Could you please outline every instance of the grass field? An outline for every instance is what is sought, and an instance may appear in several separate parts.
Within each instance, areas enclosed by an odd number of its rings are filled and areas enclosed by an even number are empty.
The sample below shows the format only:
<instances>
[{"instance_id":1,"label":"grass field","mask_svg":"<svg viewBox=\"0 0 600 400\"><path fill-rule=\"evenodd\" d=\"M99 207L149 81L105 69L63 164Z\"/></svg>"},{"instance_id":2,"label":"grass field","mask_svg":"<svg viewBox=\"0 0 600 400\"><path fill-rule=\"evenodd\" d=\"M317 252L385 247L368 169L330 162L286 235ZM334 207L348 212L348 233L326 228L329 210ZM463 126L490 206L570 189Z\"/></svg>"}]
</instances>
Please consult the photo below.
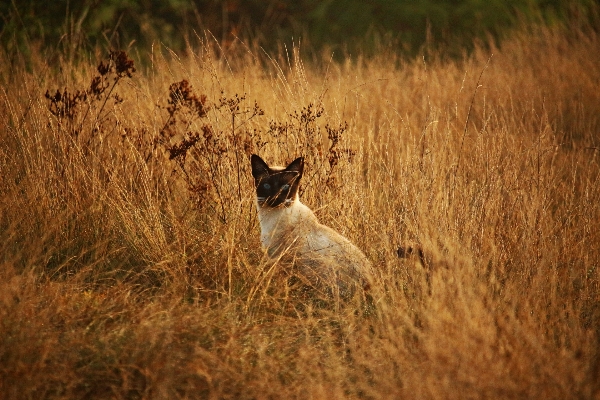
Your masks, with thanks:
<instances>
[{"instance_id":1,"label":"grass field","mask_svg":"<svg viewBox=\"0 0 600 400\"><path fill-rule=\"evenodd\" d=\"M521 398L536 399L600 398L600 36L588 28L523 30L498 48L480 49L460 60L444 60L434 54L408 62L382 50L376 59L353 59L338 65L327 58L306 64L296 48L272 57L237 43L224 50L210 43L180 56L158 46L148 50L151 63L135 66L126 53L98 54L94 60L45 59L33 52L28 62L2 55L0 110L0 398L81 398L150 399L175 398L320 398L419 399ZM249 159L256 152L269 163L285 164L301 154L307 157L301 197L322 221L354 241L372 261L377 274L368 306L355 301L336 311L290 289L284 270L266 263L260 245ZM422 247L426 258L399 259L396 249L409 243Z\"/></svg>"}]
</instances>

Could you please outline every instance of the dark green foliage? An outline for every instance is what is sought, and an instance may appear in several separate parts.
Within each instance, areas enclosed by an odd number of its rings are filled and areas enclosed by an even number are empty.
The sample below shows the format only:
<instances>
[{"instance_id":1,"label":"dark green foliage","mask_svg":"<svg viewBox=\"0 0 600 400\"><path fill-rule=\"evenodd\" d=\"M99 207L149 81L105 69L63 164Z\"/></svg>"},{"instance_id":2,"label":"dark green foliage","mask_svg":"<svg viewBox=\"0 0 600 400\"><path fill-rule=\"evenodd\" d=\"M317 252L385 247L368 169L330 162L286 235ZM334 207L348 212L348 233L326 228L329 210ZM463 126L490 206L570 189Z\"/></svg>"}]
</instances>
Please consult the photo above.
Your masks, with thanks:
<instances>
[{"instance_id":1,"label":"dark green foliage","mask_svg":"<svg viewBox=\"0 0 600 400\"><path fill-rule=\"evenodd\" d=\"M124 48L136 44L147 48L153 43L160 42L177 51L205 36L215 39L225 48L238 38L273 50L282 43L300 43L315 51L325 47L337 53L369 54L383 46L390 46L407 54L414 54L426 43L430 49L456 55L471 47L474 39L498 39L520 20L542 19L552 23L570 17L588 18L593 12L595 2L588 0L565 2L554 0L370 0L301 0L297 1L275 0L195 0L108 0L43 2L35 0L0 3L0 42L5 50L21 50L39 44L75 51L81 47L92 48L98 45L108 48Z\"/></svg>"}]
</instances>

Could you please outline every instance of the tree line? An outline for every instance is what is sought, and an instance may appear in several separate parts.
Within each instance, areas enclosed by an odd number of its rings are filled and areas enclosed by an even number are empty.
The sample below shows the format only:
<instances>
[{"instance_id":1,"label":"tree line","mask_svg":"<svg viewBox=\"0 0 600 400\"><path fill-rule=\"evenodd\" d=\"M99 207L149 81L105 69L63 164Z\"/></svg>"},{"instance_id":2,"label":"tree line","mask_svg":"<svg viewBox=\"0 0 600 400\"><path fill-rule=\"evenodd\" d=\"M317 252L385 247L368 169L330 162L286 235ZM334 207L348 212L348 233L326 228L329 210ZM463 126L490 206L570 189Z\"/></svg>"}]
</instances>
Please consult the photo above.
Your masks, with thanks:
<instances>
[{"instance_id":1,"label":"tree line","mask_svg":"<svg viewBox=\"0 0 600 400\"><path fill-rule=\"evenodd\" d=\"M159 42L177 51L185 49L188 44L207 36L225 46L239 39L273 51L283 43L296 43L315 51L326 49L342 55L371 52L385 46L406 54L415 54L426 44L449 54L460 53L468 49L476 39L498 40L520 22L535 20L551 24L575 18L588 18L597 8L595 0L579 0L567 2L556 0L261 0L59 0L50 3L37 0L21 0L0 2L0 42L5 51L21 51L31 45L56 48L93 48L100 46L110 48L147 47L152 43Z\"/></svg>"}]
</instances>

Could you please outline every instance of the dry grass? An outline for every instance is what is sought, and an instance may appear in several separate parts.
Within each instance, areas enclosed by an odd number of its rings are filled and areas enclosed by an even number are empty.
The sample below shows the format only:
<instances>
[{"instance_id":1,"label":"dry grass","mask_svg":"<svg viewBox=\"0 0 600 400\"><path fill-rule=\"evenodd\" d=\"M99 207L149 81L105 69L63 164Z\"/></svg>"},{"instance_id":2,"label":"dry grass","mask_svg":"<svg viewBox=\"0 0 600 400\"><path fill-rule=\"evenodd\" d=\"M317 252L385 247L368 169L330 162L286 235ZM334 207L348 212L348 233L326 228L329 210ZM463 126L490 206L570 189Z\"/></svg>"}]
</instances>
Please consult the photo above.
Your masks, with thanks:
<instances>
[{"instance_id":1,"label":"dry grass","mask_svg":"<svg viewBox=\"0 0 600 400\"><path fill-rule=\"evenodd\" d=\"M208 47L184 58L154 49L151 66L132 72L126 58L105 60L101 76L94 62L79 64L37 60L30 69L2 66L0 158L0 394L9 398L600 398L600 143L600 38L593 33L542 30L520 34L492 53L481 50L461 61L401 61L382 54L380 59L309 67L295 55L274 59L233 47L220 58ZM303 199L323 221L356 242L376 266L379 278L367 309L357 303L336 312L287 289L285 276L262 261L248 156L256 151L269 162L283 163L305 153L307 160ZM407 242L420 244L428 260L423 266L418 258L397 259L396 249Z\"/></svg>"}]
</instances>

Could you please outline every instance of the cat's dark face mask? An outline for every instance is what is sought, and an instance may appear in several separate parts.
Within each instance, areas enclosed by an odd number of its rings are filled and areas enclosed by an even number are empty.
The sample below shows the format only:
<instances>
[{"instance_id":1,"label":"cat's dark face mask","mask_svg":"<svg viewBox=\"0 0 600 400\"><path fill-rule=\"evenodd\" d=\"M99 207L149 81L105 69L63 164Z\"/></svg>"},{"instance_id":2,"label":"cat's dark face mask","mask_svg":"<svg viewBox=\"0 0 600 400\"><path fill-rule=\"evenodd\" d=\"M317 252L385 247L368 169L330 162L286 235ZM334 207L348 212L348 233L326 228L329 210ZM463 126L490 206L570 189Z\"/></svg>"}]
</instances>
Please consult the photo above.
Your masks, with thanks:
<instances>
[{"instance_id":1,"label":"cat's dark face mask","mask_svg":"<svg viewBox=\"0 0 600 400\"><path fill-rule=\"evenodd\" d=\"M255 180L256 193L259 206L264 207L271 207L290 206L296 197L299 189L299 184L303 169L303 158L301 157L296 159L285 168L277 167L270 168L260 157L252 154L252 173Z\"/></svg>"}]
</instances>

